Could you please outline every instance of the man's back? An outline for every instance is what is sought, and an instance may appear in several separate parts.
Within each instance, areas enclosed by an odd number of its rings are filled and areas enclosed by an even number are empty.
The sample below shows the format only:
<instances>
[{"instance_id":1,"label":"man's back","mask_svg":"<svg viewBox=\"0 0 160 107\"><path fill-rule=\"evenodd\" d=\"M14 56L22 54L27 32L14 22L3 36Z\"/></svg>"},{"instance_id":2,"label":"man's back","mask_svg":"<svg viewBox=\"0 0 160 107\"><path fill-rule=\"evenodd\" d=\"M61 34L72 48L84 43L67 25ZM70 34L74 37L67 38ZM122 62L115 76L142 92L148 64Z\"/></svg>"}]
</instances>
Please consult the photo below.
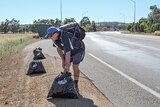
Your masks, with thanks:
<instances>
[{"instance_id":1,"label":"man's back","mask_svg":"<svg viewBox=\"0 0 160 107\"><path fill-rule=\"evenodd\" d=\"M61 46L62 44L65 52L71 51L71 55L73 55L79 52L83 51L84 45L83 41L78 40L77 38L73 37L73 34L69 32L66 32L62 33L60 38L62 43Z\"/></svg>"}]
</instances>

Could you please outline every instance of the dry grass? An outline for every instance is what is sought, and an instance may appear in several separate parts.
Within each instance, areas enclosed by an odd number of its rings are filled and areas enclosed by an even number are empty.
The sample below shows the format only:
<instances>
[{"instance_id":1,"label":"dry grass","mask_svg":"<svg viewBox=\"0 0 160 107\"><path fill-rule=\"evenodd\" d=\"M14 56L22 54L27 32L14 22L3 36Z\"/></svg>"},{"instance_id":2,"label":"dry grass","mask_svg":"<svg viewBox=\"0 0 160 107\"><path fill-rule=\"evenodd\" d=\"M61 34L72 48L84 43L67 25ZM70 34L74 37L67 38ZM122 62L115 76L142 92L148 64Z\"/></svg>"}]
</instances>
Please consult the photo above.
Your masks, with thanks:
<instances>
[{"instance_id":1,"label":"dry grass","mask_svg":"<svg viewBox=\"0 0 160 107\"><path fill-rule=\"evenodd\" d=\"M13 41L18 39L22 39L28 37L32 37L36 34L0 34L0 43L5 43L9 41Z\"/></svg>"},{"instance_id":2,"label":"dry grass","mask_svg":"<svg viewBox=\"0 0 160 107\"><path fill-rule=\"evenodd\" d=\"M35 37L35 34L0 34L0 57L1 57L8 53L9 52L16 52L26 45L27 44L32 41L36 39L33 38L34 35Z\"/></svg>"},{"instance_id":3,"label":"dry grass","mask_svg":"<svg viewBox=\"0 0 160 107\"><path fill-rule=\"evenodd\" d=\"M148 35L150 36L154 35L153 36L157 35L155 36L160 36L160 31L156 31L152 33L139 32L132 32L126 31L128 32L123 32L121 33L128 34L142 34L148 36Z\"/></svg>"},{"instance_id":4,"label":"dry grass","mask_svg":"<svg viewBox=\"0 0 160 107\"><path fill-rule=\"evenodd\" d=\"M160 36L160 31L155 31L155 35Z\"/></svg>"}]
</instances>

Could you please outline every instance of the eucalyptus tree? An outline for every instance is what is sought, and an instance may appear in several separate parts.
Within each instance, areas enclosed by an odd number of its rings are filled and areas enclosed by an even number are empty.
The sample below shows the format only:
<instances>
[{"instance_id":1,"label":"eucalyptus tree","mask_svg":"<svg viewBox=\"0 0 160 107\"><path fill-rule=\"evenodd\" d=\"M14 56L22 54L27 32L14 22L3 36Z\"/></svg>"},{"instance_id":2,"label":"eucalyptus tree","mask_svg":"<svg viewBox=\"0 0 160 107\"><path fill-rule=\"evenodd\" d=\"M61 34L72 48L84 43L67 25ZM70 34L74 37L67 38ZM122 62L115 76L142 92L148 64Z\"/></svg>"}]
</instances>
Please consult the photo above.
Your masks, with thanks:
<instances>
[{"instance_id":1,"label":"eucalyptus tree","mask_svg":"<svg viewBox=\"0 0 160 107\"><path fill-rule=\"evenodd\" d=\"M10 24L10 31L13 33L17 33L20 27L19 28L20 25L18 20L16 20L13 18L10 22L9 26Z\"/></svg>"},{"instance_id":2,"label":"eucalyptus tree","mask_svg":"<svg viewBox=\"0 0 160 107\"><path fill-rule=\"evenodd\" d=\"M64 23L65 24L72 22L75 22L75 19L73 18L65 18Z\"/></svg>"},{"instance_id":3,"label":"eucalyptus tree","mask_svg":"<svg viewBox=\"0 0 160 107\"><path fill-rule=\"evenodd\" d=\"M1 22L1 32L8 33L10 29L9 25L10 23L10 22L7 18L5 21Z\"/></svg>"}]
</instances>

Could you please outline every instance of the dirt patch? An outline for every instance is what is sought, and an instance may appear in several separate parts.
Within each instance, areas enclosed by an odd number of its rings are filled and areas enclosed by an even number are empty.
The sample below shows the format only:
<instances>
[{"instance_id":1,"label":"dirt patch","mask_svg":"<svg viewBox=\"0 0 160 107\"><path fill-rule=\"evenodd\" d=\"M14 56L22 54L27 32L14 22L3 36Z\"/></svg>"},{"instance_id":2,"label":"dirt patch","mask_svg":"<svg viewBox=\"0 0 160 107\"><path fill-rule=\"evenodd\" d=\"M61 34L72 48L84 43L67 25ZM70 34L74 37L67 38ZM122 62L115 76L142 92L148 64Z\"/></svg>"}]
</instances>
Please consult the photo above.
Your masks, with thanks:
<instances>
[{"instance_id":1,"label":"dirt patch","mask_svg":"<svg viewBox=\"0 0 160 107\"><path fill-rule=\"evenodd\" d=\"M61 68L61 63L59 58L57 57L51 57L47 55L45 55L46 59L42 60L42 62L44 66L47 73L43 74L34 75L30 76L26 75L29 65L33 58L32 52L29 53L14 54L12 54L0 60L0 107L112 107L112 105L110 101L105 97L99 91L91 82L86 76L81 73L80 78L79 86L80 90L80 98L78 99L55 99L47 100L46 96L47 96L48 92L53 81L55 77L59 74L62 69Z\"/></svg>"}]
</instances>

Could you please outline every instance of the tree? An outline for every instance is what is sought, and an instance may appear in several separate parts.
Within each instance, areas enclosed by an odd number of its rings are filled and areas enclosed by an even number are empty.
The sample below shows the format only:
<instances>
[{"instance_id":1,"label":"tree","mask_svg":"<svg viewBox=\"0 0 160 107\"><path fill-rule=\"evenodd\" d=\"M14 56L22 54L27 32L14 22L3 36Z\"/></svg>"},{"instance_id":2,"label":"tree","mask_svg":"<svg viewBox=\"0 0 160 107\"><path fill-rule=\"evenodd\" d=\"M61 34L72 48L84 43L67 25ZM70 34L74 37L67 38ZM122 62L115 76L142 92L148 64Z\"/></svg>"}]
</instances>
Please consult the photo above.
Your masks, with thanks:
<instances>
[{"instance_id":1,"label":"tree","mask_svg":"<svg viewBox=\"0 0 160 107\"><path fill-rule=\"evenodd\" d=\"M152 24L151 28L151 32L156 32L154 31L160 30L160 23L155 23L157 24Z\"/></svg>"},{"instance_id":2,"label":"tree","mask_svg":"<svg viewBox=\"0 0 160 107\"><path fill-rule=\"evenodd\" d=\"M51 19L49 21L50 23L49 24L54 26L55 24L55 20Z\"/></svg>"},{"instance_id":3,"label":"tree","mask_svg":"<svg viewBox=\"0 0 160 107\"><path fill-rule=\"evenodd\" d=\"M86 29L84 30L88 32L93 31L93 29L91 25L92 24L86 24L84 29Z\"/></svg>"},{"instance_id":4,"label":"tree","mask_svg":"<svg viewBox=\"0 0 160 107\"><path fill-rule=\"evenodd\" d=\"M156 7L158 6L154 5L152 6L150 6L150 10L151 10L150 14L148 16L149 24L149 28L151 32L153 32L157 30L160 30L159 26L160 22L160 9Z\"/></svg>"},{"instance_id":5,"label":"tree","mask_svg":"<svg viewBox=\"0 0 160 107\"><path fill-rule=\"evenodd\" d=\"M61 25L61 19L60 21L57 17L55 20L55 27L60 27Z\"/></svg>"},{"instance_id":6,"label":"tree","mask_svg":"<svg viewBox=\"0 0 160 107\"><path fill-rule=\"evenodd\" d=\"M149 13L148 18L150 22L150 24L149 22L150 26L153 24L158 23L156 22L160 21L160 9L156 7L158 6L154 5L152 6L150 6L150 8L151 12Z\"/></svg>"},{"instance_id":7,"label":"tree","mask_svg":"<svg viewBox=\"0 0 160 107\"><path fill-rule=\"evenodd\" d=\"M10 30L13 34L14 33L18 32L19 28L19 24L20 26L19 22L20 21L18 21L13 18L10 22Z\"/></svg>"},{"instance_id":8,"label":"tree","mask_svg":"<svg viewBox=\"0 0 160 107\"><path fill-rule=\"evenodd\" d=\"M133 31L133 24L131 22L127 27L128 32L129 31Z\"/></svg>"},{"instance_id":9,"label":"tree","mask_svg":"<svg viewBox=\"0 0 160 107\"><path fill-rule=\"evenodd\" d=\"M85 27L88 23L90 26L91 23L88 17L82 17L84 18L80 21L80 25Z\"/></svg>"},{"instance_id":10,"label":"tree","mask_svg":"<svg viewBox=\"0 0 160 107\"><path fill-rule=\"evenodd\" d=\"M147 18L141 18L139 21L140 32L146 32L146 31L148 28L147 21L148 23Z\"/></svg>"},{"instance_id":11,"label":"tree","mask_svg":"<svg viewBox=\"0 0 160 107\"><path fill-rule=\"evenodd\" d=\"M151 6L150 7L151 12L148 14L148 18L141 18L135 25L135 31L138 32L149 32L147 33L153 32L157 30L160 30L160 9L155 5ZM129 24L127 29L130 31L133 31L133 24Z\"/></svg>"},{"instance_id":12,"label":"tree","mask_svg":"<svg viewBox=\"0 0 160 107\"><path fill-rule=\"evenodd\" d=\"M65 17L64 24L66 24L71 22L75 22L75 19L73 18L68 18L70 19L66 18Z\"/></svg>"},{"instance_id":13,"label":"tree","mask_svg":"<svg viewBox=\"0 0 160 107\"><path fill-rule=\"evenodd\" d=\"M7 18L4 23L3 21L1 24L1 31L5 33L8 33L10 29L9 28L9 24L10 22Z\"/></svg>"},{"instance_id":14,"label":"tree","mask_svg":"<svg viewBox=\"0 0 160 107\"><path fill-rule=\"evenodd\" d=\"M96 31L96 28L95 21L92 21L91 26L92 24L92 31Z\"/></svg>"},{"instance_id":15,"label":"tree","mask_svg":"<svg viewBox=\"0 0 160 107\"><path fill-rule=\"evenodd\" d=\"M87 31L93 31L93 28L90 21L88 17L83 17L83 18L80 22L80 26L84 28L86 32Z\"/></svg>"},{"instance_id":16,"label":"tree","mask_svg":"<svg viewBox=\"0 0 160 107\"><path fill-rule=\"evenodd\" d=\"M37 24L33 24L29 25L29 29L28 27L29 31L36 33L38 32L36 26L35 25Z\"/></svg>"}]
</instances>

